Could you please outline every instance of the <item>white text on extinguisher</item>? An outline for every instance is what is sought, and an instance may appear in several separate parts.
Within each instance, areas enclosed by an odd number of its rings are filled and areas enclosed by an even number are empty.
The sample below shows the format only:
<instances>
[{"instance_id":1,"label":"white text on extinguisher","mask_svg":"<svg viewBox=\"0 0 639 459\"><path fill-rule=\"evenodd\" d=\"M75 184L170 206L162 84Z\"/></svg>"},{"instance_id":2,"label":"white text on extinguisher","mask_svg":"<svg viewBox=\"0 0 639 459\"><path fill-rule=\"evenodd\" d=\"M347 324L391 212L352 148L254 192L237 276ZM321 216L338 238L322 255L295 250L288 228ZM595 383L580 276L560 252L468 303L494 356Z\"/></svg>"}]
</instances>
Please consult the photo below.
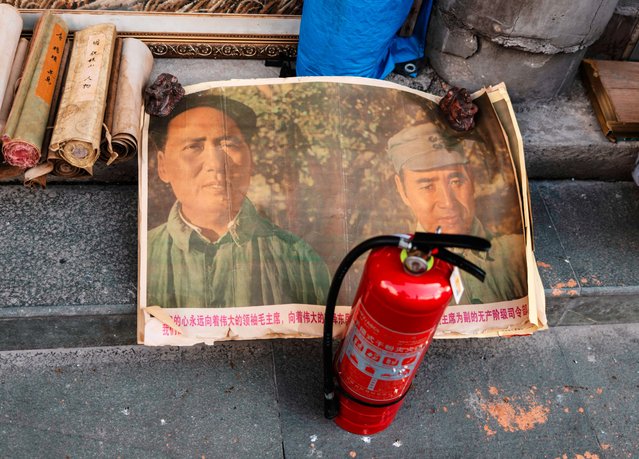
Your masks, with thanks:
<instances>
[{"instance_id":1,"label":"white text on extinguisher","mask_svg":"<svg viewBox=\"0 0 639 459\"><path fill-rule=\"evenodd\" d=\"M378 381L397 381L410 377L418 363L421 354L425 345L421 345L411 352L407 352L399 353L386 350L374 345L365 338L365 331L356 326L353 326L347 338L346 348L342 355L347 357L355 367L363 373L368 375L371 379L367 390L373 390Z\"/></svg>"}]
</instances>

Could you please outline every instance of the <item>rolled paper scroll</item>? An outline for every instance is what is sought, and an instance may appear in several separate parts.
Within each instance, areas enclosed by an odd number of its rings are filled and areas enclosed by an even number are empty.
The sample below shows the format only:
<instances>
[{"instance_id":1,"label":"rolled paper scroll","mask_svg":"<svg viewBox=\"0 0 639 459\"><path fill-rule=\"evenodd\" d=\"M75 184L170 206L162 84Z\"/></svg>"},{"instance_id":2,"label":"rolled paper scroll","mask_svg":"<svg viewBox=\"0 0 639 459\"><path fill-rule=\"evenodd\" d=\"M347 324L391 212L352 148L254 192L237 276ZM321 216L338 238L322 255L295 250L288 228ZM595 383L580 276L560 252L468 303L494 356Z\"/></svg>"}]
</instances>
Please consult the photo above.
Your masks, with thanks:
<instances>
[{"instance_id":1,"label":"rolled paper scroll","mask_svg":"<svg viewBox=\"0 0 639 459\"><path fill-rule=\"evenodd\" d=\"M107 133L107 139L106 148L109 153L108 164L129 159L135 156L138 150L142 120L143 90L149 78L153 65L153 57L151 51L142 41L132 38L123 39L123 45L119 76L116 93L115 106L112 125Z\"/></svg>"},{"instance_id":2,"label":"rolled paper scroll","mask_svg":"<svg viewBox=\"0 0 639 459\"><path fill-rule=\"evenodd\" d=\"M105 131L103 136L100 155L100 159L108 163L113 155L109 152L110 148L111 131L113 126L113 120L114 116L117 91L117 86L120 74L120 66L122 59L122 53L123 39L119 37L116 40L107 96L104 120L103 125Z\"/></svg>"},{"instance_id":3,"label":"rolled paper scroll","mask_svg":"<svg viewBox=\"0 0 639 459\"><path fill-rule=\"evenodd\" d=\"M0 5L0 43L2 43L3 49L2 54L0 54L0 103L4 100L5 93L9 85L11 72L17 49L19 44L23 23L22 19L18 10L12 6L4 3Z\"/></svg>"},{"instance_id":4,"label":"rolled paper scroll","mask_svg":"<svg viewBox=\"0 0 639 459\"><path fill-rule=\"evenodd\" d=\"M49 152L47 161L25 171L24 174L24 183L28 186L39 185L44 187L46 184L46 177L49 174L66 178L72 178L87 177L91 175L84 169L73 166L68 163L56 154Z\"/></svg>"},{"instance_id":5,"label":"rolled paper scroll","mask_svg":"<svg viewBox=\"0 0 639 459\"><path fill-rule=\"evenodd\" d=\"M3 153L6 162L11 165L26 168L35 166L39 161L54 90L59 71L62 54L66 40L68 28L63 20L49 12L45 12L41 18L36 30L22 76L2 138L3 142Z\"/></svg>"},{"instance_id":6,"label":"rolled paper scroll","mask_svg":"<svg viewBox=\"0 0 639 459\"><path fill-rule=\"evenodd\" d=\"M68 178L74 178L87 177L91 175L91 172L85 168L81 167L77 167L67 162L66 159L59 156L54 152L49 152L49 162L52 166L52 174L58 176Z\"/></svg>"},{"instance_id":7,"label":"rolled paper scroll","mask_svg":"<svg viewBox=\"0 0 639 459\"><path fill-rule=\"evenodd\" d=\"M92 176L94 165L98 157L110 74L117 30L113 24L98 24L75 33L74 42L63 92L49 149L49 159L62 159L72 166L83 170Z\"/></svg>"},{"instance_id":8,"label":"rolled paper scroll","mask_svg":"<svg viewBox=\"0 0 639 459\"><path fill-rule=\"evenodd\" d=\"M68 67L69 56L71 48L71 43L67 42L63 51L59 74L59 78L57 79L52 101L52 106L50 111L44 138L43 143L43 150L46 152L50 143L60 100L60 95L64 84L66 80L66 75ZM51 160L47 157L45 161L40 163L32 168L27 169L24 173L24 183L26 186L39 185L45 188L47 175L54 170L54 165Z\"/></svg>"},{"instance_id":9,"label":"rolled paper scroll","mask_svg":"<svg viewBox=\"0 0 639 459\"><path fill-rule=\"evenodd\" d=\"M13 62L11 67L7 85L2 102L0 105L0 134L2 133L6 124L15 96L19 78L22 72L27 55L29 42L26 38L21 38L18 44Z\"/></svg>"},{"instance_id":10,"label":"rolled paper scroll","mask_svg":"<svg viewBox=\"0 0 639 459\"><path fill-rule=\"evenodd\" d=\"M0 107L0 136L4 130L14 98L18 83L19 78L26 58L29 43L27 39L21 38L16 51L3 101ZM8 165L0 157L0 179L14 178L22 175L24 170L20 167Z\"/></svg>"}]
</instances>

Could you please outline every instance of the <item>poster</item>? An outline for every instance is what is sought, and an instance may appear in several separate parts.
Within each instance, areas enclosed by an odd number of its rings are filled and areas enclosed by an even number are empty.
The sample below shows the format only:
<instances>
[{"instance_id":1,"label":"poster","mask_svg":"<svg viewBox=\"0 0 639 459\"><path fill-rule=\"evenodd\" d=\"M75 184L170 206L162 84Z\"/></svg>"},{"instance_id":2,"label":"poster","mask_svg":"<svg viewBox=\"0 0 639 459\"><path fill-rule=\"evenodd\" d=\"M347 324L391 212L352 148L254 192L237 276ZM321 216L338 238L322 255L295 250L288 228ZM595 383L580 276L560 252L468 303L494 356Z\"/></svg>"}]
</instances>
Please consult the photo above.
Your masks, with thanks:
<instances>
[{"instance_id":1,"label":"poster","mask_svg":"<svg viewBox=\"0 0 639 459\"><path fill-rule=\"evenodd\" d=\"M168 118L146 116L140 166L138 341L148 345L212 343L218 340L322 336L324 305L331 277L344 255L355 245L371 236L441 229L445 233L470 234L487 238L493 244L490 253L457 252L488 272L484 284L462 273L465 290L459 304L451 303L442 317L436 338L528 334L546 327L544 295L533 254L528 186L520 135L504 85L476 93L474 101L479 107L476 127L467 134L454 131L442 120L436 97L387 82L360 78L316 77L200 83L186 88L187 95ZM364 256L350 271L341 290L335 317L335 334L343 333L365 260Z\"/></svg>"}]
</instances>

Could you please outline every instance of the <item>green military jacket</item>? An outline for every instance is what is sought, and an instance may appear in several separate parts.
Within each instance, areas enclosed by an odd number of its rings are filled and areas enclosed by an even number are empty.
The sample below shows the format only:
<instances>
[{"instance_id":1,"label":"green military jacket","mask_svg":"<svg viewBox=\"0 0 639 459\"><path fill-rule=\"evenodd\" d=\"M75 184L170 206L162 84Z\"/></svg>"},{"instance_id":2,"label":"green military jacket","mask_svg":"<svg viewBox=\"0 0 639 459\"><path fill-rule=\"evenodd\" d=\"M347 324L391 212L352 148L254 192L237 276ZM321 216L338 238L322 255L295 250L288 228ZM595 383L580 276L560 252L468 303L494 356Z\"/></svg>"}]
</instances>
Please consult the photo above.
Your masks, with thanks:
<instances>
[{"instance_id":1,"label":"green military jacket","mask_svg":"<svg viewBox=\"0 0 639 459\"><path fill-rule=\"evenodd\" d=\"M485 238L491 242L491 249L487 252L466 250L455 251L468 260L486 271L486 277L483 283L471 275L462 271L462 281L464 285L464 292L459 304L491 303L518 299L527 296L527 277L524 236L520 234L497 236L490 234L483 226L479 220L475 218L471 230L471 235Z\"/></svg>"},{"instance_id":2,"label":"green military jacket","mask_svg":"<svg viewBox=\"0 0 639 459\"><path fill-rule=\"evenodd\" d=\"M491 242L491 249L487 252L474 251L466 249L453 249L453 251L479 267L487 273L484 283L460 269L464 292L458 304L479 304L492 303L517 299L527 296L527 275L524 236L519 234L497 236L488 232L476 217L471 227L470 235L484 238ZM450 304L456 304L453 298Z\"/></svg>"},{"instance_id":3,"label":"green military jacket","mask_svg":"<svg viewBox=\"0 0 639 459\"><path fill-rule=\"evenodd\" d=\"M329 272L324 262L314 250L303 240L276 226L258 213L250 201L246 199L228 231L215 242L209 242L183 220L180 214L179 202L174 204L166 223L148 232L147 251L147 304L171 308L198 307L233 307L295 303L310 304L324 304L329 286Z\"/></svg>"}]
</instances>

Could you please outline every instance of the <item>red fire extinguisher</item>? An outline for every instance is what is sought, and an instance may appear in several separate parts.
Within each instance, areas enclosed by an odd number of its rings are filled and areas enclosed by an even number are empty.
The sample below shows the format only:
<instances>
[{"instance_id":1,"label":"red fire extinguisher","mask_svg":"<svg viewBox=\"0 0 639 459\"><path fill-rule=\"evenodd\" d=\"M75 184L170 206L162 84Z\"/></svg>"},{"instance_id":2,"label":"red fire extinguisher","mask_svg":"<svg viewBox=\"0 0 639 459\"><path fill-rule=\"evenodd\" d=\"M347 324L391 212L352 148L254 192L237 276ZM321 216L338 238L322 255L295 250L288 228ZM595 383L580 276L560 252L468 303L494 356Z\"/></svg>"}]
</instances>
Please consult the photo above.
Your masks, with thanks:
<instances>
[{"instance_id":1,"label":"red fire extinguisher","mask_svg":"<svg viewBox=\"0 0 639 459\"><path fill-rule=\"evenodd\" d=\"M446 248L454 247L485 251L491 247L487 240L471 236L427 233L417 233L413 236L380 236L366 240L350 251L338 267L329 290L324 326L323 350L325 415L349 432L364 435L380 432L390 425L399 409L431 341L441 317L453 294L450 280L455 265L483 281L486 272ZM332 353L332 334L334 310L341 284L349 268L361 254L373 249L366 262L345 336L334 359Z\"/></svg>"}]
</instances>

